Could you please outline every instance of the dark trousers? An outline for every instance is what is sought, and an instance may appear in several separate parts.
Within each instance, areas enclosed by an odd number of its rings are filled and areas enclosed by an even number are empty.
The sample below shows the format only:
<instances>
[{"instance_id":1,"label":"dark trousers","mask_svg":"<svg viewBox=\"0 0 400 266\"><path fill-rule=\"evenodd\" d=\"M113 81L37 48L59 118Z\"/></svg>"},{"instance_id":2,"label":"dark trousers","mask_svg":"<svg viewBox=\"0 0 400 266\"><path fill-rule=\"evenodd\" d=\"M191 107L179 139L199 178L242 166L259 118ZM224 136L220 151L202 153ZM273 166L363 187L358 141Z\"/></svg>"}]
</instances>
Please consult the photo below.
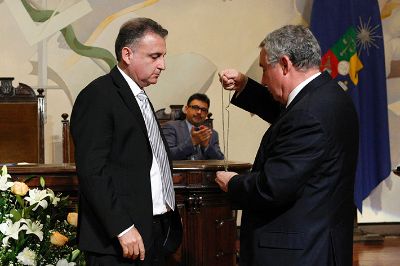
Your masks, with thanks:
<instances>
[{"instance_id":1,"label":"dark trousers","mask_svg":"<svg viewBox=\"0 0 400 266\"><path fill-rule=\"evenodd\" d=\"M91 252L86 252L86 260L87 266L111 266L115 265L144 266L165 266L165 254L163 246L168 233L169 227L169 217L170 213L167 214L159 215L153 217L152 240L152 245L149 247L145 247L146 249L145 257L144 261L128 259L121 256L100 254Z\"/></svg>"}]
</instances>

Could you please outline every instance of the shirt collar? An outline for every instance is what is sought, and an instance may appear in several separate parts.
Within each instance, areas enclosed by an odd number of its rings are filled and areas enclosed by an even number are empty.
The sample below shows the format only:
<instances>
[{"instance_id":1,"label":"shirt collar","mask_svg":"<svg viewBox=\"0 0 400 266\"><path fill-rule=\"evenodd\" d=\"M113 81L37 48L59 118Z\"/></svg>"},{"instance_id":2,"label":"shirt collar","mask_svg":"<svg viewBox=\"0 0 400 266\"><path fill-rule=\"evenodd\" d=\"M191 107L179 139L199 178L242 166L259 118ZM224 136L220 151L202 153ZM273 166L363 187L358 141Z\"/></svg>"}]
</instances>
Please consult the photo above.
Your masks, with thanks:
<instances>
[{"instance_id":1,"label":"shirt collar","mask_svg":"<svg viewBox=\"0 0 400 266\"><path fill-rule=\"evenodd\" d=\"M135 97L141 92L142 92L142 89L134 82L132 78L131 78L117 66L117 68L120 72L124 78L127 82L129 86Z\"/></svg>"},{"instance_id":2,"label":"shirt collar","mask_svg":"<svg viewBox=\"0 0 400 266\"><path fill-rule=\"evenodd\" d=\"M286 106L287 108L289 105L302 89L310 82L321 74L320 72L317 73L311 76L299 84L295 89L290 92L288 96L288 100Z\"/></svg>"},{"instance_id":3,"label":"shirt collar","mask_svg":"<svg viewBox=\"0 0 400 266\"><path fill-rule=\"evenodd\" d=\"M194 127L186 118L185 120L186 124L189 131L190 132L192 128L193 127Z\"/></svg>"}]
</instances>

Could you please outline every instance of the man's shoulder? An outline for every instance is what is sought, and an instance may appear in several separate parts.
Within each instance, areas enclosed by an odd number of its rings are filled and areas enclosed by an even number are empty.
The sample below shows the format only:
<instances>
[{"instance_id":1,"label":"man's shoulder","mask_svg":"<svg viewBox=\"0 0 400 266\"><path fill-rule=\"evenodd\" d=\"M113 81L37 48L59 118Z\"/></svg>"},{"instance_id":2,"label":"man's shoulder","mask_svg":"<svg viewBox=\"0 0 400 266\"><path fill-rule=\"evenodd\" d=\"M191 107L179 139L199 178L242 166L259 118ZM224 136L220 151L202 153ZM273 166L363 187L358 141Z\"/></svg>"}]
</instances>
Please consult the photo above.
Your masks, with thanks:
<instances>
[{"instance_id":1,"label":"man's shoulder","mask_svg":"<svg viewBox=\"0 0 400 266\"><path fill-rule=\"evenodd\" d=\"M216 134L218 134L218 132L214 129L212 129L212 132Z\"/></svg>"},{"instance_id":2,"label":"man's shoulder","mask_svg":"<svg viewBox=\"0 0 400 266\"><path fill-rule=\"evenodd\" d=\"M84 97L85 95L90 96L99 95L103 95L107 93L110 89L115 87L113 84L110 74L106 74L104 75L99 77L90 82L87 86L82 89L79 94L78 97Z\"/></svg>"},{"instance_id":3,"label":"man's shoulder","mask_svg":"<svg viewBox=\"0 0 400 266\"><path fill-rule=\"evenodd\" d=\"M185 125L185 120L169 120L171 121L167 121L166 124L165 122L163 126L169 127L167 126L174 127L182 127L180 126Z\"/></svg>"}]
</instances>

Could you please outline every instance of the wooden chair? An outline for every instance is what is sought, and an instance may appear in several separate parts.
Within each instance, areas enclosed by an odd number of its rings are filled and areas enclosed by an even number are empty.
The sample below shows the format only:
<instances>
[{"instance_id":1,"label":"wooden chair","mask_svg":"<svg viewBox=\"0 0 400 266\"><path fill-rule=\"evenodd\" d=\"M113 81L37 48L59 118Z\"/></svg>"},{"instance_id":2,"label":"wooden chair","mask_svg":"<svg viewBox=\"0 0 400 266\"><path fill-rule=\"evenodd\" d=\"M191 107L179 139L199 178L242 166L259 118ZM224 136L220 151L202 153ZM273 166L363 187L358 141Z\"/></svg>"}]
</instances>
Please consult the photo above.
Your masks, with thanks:
<instances>
[{"instance_id":1,"label":"wooden chair","mask_svg":"<svg viewBox=\"0 0 400 266\"><path fill-rule=\"evenodd\" d=\"M171 112L169 113L168 113L164 110L167 108L163 108L161 109L156 111L156 117L159 122L161 125L168 121L173 120L181 120L185 119L185 115L182 110L183 106L184 105L170 105Z\"/></svg>"},{"instance_id":2,"label":"wooden chair","mask_svg":"<svg viewBox=\"0 0 400 266\"><path fill-rule=\"evenodd\" d=\"M0 163L17 163L21 162L34 163L44 163L44 100L43 89L38 89L38 95L36 95L33 89L26 84L20 83L17 87L13 87L12 82L14 78L8 77L4 77L0 79Z\"/></svg>"},{"instance_id":3,"label":"wooden chair","mask_svg":"<svg viewBox=\"0 0 400 266\"><path fill-rule=\"evenodd\" d=\"M182 120L186 117L184 112L182 111L183 105L170 105L171 112L169 113L168 113L164 110L167 108L163 108L157 111L156 112L156 117L159 122L161 125L171 120ZM204 123L207 127L213 128L213 118L211 118L212 114L213 113L208 113L207 118Z\"/></svg>"},{"instance_id":4,"label":"wooden chair","mask_svg":"<svg viewBox=\"0 0 400 266\"><path fill-rule=\"evenodd\" d=\"M60 116L63 118L62 121L62 137L63 157L63 163L75 163L74 154L74 146L72 137L70 131L70 124L68 119L69 115L66 113L64 113Z\"/></svg>"}]
</instances>

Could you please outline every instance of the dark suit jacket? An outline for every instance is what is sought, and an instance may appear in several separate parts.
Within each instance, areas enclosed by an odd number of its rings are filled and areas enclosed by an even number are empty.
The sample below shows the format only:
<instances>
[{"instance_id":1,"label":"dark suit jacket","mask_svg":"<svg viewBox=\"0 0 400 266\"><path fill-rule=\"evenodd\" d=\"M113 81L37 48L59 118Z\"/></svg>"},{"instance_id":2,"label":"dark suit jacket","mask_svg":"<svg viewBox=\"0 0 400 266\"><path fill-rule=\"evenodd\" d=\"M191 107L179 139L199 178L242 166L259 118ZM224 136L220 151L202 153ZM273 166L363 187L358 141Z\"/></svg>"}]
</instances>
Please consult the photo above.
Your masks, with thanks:
<instances>
[{"instance_id":1,"label":"dark suit jacket","mask_svg":"<svg viewBox=\"0 0 400 266\"><path fill-rule=\"evenodd\" d=\"M232 103L272 123L262 139L251 173L239 175L232 178L228 185L228 191L231 198L243 211L241 227L241 250L240 265L305 265L309 266L352 265L353 222L354 217L353 190L358 150L358 119L352 101L339 85L325 72L310 82L294 99L284 111L280 113L281 106L273 100L267 89L249 78L247 86L237 97L233 97Z\"/></svg>"},{"instance_id":2,"label":"dark suit jacket","mask_svg":"<svg viewBox=\"0 0 400 266\"><path fill-rule=\"evenodd\" d=\"M163 132L170 149L172 158L174 160L185 160L190 159L190 155L198 154L196 159L199 160L215 159L220 160L224 159L224 156L220 149L219 142L218 133L214 130L212 130L212 134L208 148L205 150L203 149L197 154L197 151L193 145L191 139L190 133L187 126L185 120L176 120L172 121L169 121L162 126Z\"/></svg>"},{"instance_id":3,"label":"dark suit jacket","mask_svg":"<svg viewBox=\"0 0 400 266\"><path fill-rule=\"evenodd\" d=\"M117 235L134 224L143 238L145 247L150 247L151 243L152 223L152 202L150 176L150 170L152 163L152 153L144 120L136 100L130 88L118 69L114 67L110 73L96 79L80 92L73 107L71 118L71 130L75 146L75 157L80 189L79 207L78 238L79 249L105 254L122 254ZM182 230L179 213L174 211L172 229L169 240L175 240L166 244L172 249L179 245L182 234Z\"/></svg>"}]
</instances>

